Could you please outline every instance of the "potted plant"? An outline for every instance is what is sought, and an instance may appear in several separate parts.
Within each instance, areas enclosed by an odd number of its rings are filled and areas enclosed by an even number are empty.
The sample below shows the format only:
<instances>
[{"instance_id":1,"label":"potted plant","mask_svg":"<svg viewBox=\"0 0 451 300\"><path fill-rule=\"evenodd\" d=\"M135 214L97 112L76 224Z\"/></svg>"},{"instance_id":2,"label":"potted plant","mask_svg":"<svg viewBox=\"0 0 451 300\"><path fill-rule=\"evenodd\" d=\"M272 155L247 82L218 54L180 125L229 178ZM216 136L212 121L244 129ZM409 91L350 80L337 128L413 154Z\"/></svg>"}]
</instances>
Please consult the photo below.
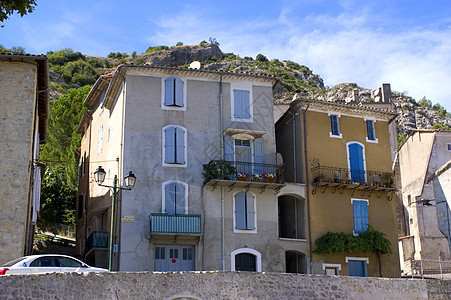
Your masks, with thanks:
<instances>
[{"instance_id":1,"label":"potted plant","mask_svg":"<svg viewBox=\"0 0 451 300\"><path fill-rule=\"evenodd\" d=\"M253 174L252 177L251 181L254 182L261 182L262 178L260 174Z\"/></svg>"},{"instance_id":2,"label":"potted plant","mask_svg":"<svg viewBox=\"0 0 451 300\"><path fill-rule=\"evenodd\" d=\"M264 174L266 173L262 174L263 178L263 181L267 183L273 183L279 180L277 178L274 174L271 173L269 174Z\"/></svg>"},{"instance_id":3,"label":"potted plant","mask_svg":"<svg viewBox=\"0 0 451 300\"><path fill-rule=\"evenodd\" d=\"M240 181L248 181L249 177L249 175L242 172L239 172L236 176L237 180Z\"/></svg>"},{"instance_id":4,"label":"potted plant","mask_svg":"<svg viewBox=\"0 0 451 300\"><path fill-rule=\"evenodd\" d=\"M206 183L212 179L221 179L228 180L236 173L236 169L232 164L232 163L227 161L221 160L213 160L208 163L203 165L204 173L203 171L203 176L205 179L204 183Z\"/></svg>"}]
</instances>

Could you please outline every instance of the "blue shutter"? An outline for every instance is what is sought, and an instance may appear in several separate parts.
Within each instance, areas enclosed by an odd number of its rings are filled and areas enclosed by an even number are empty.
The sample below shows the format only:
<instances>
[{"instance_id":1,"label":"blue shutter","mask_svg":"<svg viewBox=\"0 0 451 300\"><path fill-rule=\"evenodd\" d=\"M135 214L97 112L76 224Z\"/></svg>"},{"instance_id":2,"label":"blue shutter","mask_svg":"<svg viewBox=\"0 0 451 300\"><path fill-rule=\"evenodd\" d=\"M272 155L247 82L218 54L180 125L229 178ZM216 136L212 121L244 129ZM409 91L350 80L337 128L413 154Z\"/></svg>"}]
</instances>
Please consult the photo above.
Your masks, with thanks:
<instances>
[{"instance_id":1,"label":"blue shutter","mask_svg":"<svg viewBox=\"0 0 451 300\"><path fill-rule=\"evenodd\" d=\"M364 157L363 159L363 147L356 143L352 143L354 144L349 144L348 148L349 148L349 157L351 173L351 180L357 182L365 182Z\"/></svg>"},{"instance_id":2,"label":"blue shutter","mask_svg":"<svg viewBox=\"0 0 451 300\"><path fill-rule=\"evenodd\" d=\"M175 78L175 103L173 103L177 106L182 107L184 106L183 91L184 82L180 79L179 78Z\"/></svg>"},{"instance_id":3,"label":"blue shutter","mask_svg":"<svg viewBox=\"0 0 451 300\"><path fill-rule=\"evenodd\" d=\"M253 142L254 146L254 171L252 171L256 174L262 174L263 172L263 162L264 164L263 155L263 139L261 138L255 138Z\"/></svg>"},{"instance_id":4,"label":"blue shutter","mask_svg":"<svg viewBox=\"0 0 451 300\"><path fill-rule=\"evenodd\" d=\"M166 106L170 106L175 104L174 101L174 95L175 79L174 77L170 77L165 80L165 102L164 102Z\"/></svg>"},{"instance_id":5,"label":"blue shutter","mask_svg":"<svg viewBox=\"0 0 451 300\"><path fill-rule=\"evenodd\" d=\"M361 233L366 231L368 227L368 205L367 201L358 200L354 200L353 202L354 220L354 232L357 233Z\"/></svg>"},{"instance_id":6,"label":"blue shutter","mask_svg":"<svg viewBox=\"0 0 451 300\"><path fill-rule=\"evenodd\" d=\"M250 230L254 230L255 228L255 219L254 202L254 198L251 193L246 193L246 228Z\"/></svg>"},{"instance_id":7,"label":"blue shutter","mask_svg":"<svg viewBox=\"0 0 451 300\"><path fill-rule=\"evenodd\" d=\"M375 140L374 127L374 121L370 120L367 120L366 123L367 126L368 140Z\"/></svg>"},{"instance_id":8,"label":"blue shutter","mask_svg":"<svg viewBox=\"0 0 451 300\"><path fill-rule=\"evenodd\" d=\"M164 130L165 138L164 151L165 149L165 160L164 162L169 164L171 163L175 163L175 132L176 128L174 127L169 127Z\"/></svg>"},{"instance_id":9,"label":"blue shutter","mask_svg":"<svg viewBox=\"0 0 451 300\"><path fill-rule=\"evenodd\" d=\"M366 268L365 263L367 262L363 261L349 260L348 262L349 276L362 277L366 277Z\"/></svg>"},{"instance_id":10,"label":"blue shutter","mask_svg":"<svg viewBox=\"0 0 451 300\"><path fill-rule=\"evenodd\" d=\"M331 129L332 135L339 135L338 118L338 116L336 115L330 115L331 121Z\"/></svg>"},{"instance_id":11,"label":"blue shutter","mask_svg":"<svg viewBox=\"0 0 451 300\"><path fill-rule=\"evenodd\" d=\"M186 213L185 208L185 199L186 189L184 184L180 183L176 183L175 186L175 197L176 195L175 204L175 213L178 214L184 214Z\"/></svg>"},{"instance_id":12,"label":"blue shutter","mask_svg":"<svg viewBox=\"0 0 451 300\"><path fill-rule=\"evenodd\" d=\"M175 163L181 164L185 164L185 130L179 127L175 127L176 146L175 150L176 152Z\"/></svg>"},{"instance_id":13,"label":"blue shutter","mask_svg":"<svg viewBox=\"0 0 451 300\"><path fill-rule=\"evenodd\" d=\"M175 214L176 212L176 183L171 182L165 185L165 200L164 198L165 204L165 209L164 213Z\"/></svg>"},{"instance_id":14,"label":"blue shutter","mask_svg":"<svg viewBox=\"0 0 451 300\"><path fill-rule=\"evenodd\" d=\"M251 118L250 109L250 92L246 90L234 90L234 117L236 118L245 119L249 119Z\"/></svg>"},{"instance_id":15,"label":"blue shutter","mask_svg":"<svg viewBox=\"0 0 451 300\"><path fill-rule=\"evenodd\" d=\"M237 118L243 118L241 99L241 95L240 90L234 90L234 117Z\"/></svg>"},{"instance_id":16,"label":"blue shutter","mask_svg":"<svg viewBox=\"0 0 451 300\"><path fill-rule=\"evenodd\" d=\"M246 229L246 200L245 193L239 193L235 195L235 213L236 229Z\"/></svg>"},{"instance_id":17,"label":"blue shutter","mask_svg":"<svg viewBox=\"0 0 451 300\"><path fill-rule=\"evenodd\" d=\"M224 135L224 160L226 161L233 162L234 160L234 139L232 136L228 135Z\"/></svg>"}]
</instances>

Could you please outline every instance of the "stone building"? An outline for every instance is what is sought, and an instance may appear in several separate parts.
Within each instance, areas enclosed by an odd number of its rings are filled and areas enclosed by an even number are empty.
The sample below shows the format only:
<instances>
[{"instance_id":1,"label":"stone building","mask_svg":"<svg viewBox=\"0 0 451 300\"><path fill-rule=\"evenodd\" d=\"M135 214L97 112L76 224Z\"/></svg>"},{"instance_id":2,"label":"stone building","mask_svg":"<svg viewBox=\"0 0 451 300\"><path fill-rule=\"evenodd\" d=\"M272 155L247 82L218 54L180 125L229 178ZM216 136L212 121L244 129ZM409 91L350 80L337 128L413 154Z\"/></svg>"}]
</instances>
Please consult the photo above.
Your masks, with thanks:
<instances>
[{"instance_id":1,"label":"stone building","mask_svg":"<svg viewBox=\"0 0 451 300\"><path fill-rule=\"evenodd\" d=\"M307 264L312 273L317 274L363 276L376 276L399 277L399 264L397 244L396 202L394 198L395 189L393 179L391 142L394 138L393 122L396 115L390 108L389 100L365 106L308 99L295 96L288 109L276 123L277 152L281 154L285 167L285 181L305 186L305 216L304 223L308 244ZM315 241L329 232L343 233L357 235L366 231L369 225L385 234L390 242L393 254L380 256L380 269L377 255L372 252L359 251L354 253L317 254L313 251L317 248Z\"/></svg>"},{"instance_id":2,"label":"stone building","mask_svg":"<svg viewBox=\"0 0 451 300\"><path fill-rule=\"evenodd\" d=\"M118 192L118 209L113 212L117 221L114 230L114 270L129 271L232 270L291 272L306 272L305 256L307 247L304 225L296 225L297 218L304 218L304 185L285 186L282 167L277 166L273 112L273 88L276 78L259 75L143 65L120 65L112 75L102 76L93 87L85 102L90 108L81 121L78 132L83 134L80 151L79 198L77 205L77 252L90 263L105 267L108 259L108 240L112 215L111 190L97 185L92 176L99 165L107 172L105 184L110 185L115 174L119 179L119 185L123 185L122 179L130 170L138 177L133 190ZM296 216L290 210L299 205Z\"/></svg>"},{"instance_id":3,"label":"stone building","mask_svg":"<svg viewBox=\"0 0 451 300\"><path fill-rule=\"evenodd\" d=\"M410 274L420 271L420 267L412 264L416 261L439 260L451 260L449 239L450 233L450 210L449 177L448 164L451 158L451 131L445 131L421 129L413 131L399 150L399 165L402 193L402 204L401 219L405 229L399 241L401 265L404 274ZM438 273L438 265L434 266L425 264L424 269L435 268Z\"/></svg>"},{"instance_id":4,"label":"stone building","mask_svg":"<svg viewBox=\"0 0 451 300\"><path fill-rule=\"evenodd\" d=\"M41 173L38 160L39 156L39 144L45 142L48 116L48 65L47 58L43 55L26 55L7 53L0 53L0 173L4 177L0 184L0 264L24 255L30 253L33 230L39 208L40 181Z\"/></svg>"}]
</instances>

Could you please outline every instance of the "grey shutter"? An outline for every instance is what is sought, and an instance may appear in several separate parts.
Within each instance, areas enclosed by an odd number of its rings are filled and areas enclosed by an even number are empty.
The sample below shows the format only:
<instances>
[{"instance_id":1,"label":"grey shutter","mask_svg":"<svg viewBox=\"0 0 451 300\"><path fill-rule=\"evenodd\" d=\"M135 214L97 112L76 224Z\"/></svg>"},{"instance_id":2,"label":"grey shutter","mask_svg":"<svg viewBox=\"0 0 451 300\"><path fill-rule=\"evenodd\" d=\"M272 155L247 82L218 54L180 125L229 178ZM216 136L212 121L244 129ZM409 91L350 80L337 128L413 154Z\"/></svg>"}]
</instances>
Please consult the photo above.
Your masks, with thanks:
<instances>
[{"instance_id":1,"label":"grey shutter","mask_svg":"<svg viewBox=\"0 0 451 300\"><path fill-rule=\"evenodd\" d=\"M263 157L263 139L261 138L255 138L253 142L254 148L254 173L258 174L262 174L263 172L263 162L264 164Z\"/></svg>"},{"instance_id":2,"label":"grey shutter","mask_svg":"<svg viewBox=\"0 0 451 300\"><path fill-rule=\"evenodd\" d=\"M239 92L241 92L241 104L242 118L245 119L249 119L251 118L250 107L250 92L245 90Z\"/></svg>"},{"instance_id":3,"label":"grey shutter","mask_svg":"<svg viewBox=\"0 0 451 300\"><path fill-rule=\"evenodd\" d=\"M233 137L229 135L225 135L224 138L224 160L226 161L233 162L234 160L234 139Z\"/></svg>"},{"instance_id":4,"label":"grey shutter","mask_svg":"<svg viewBox=\"0 0 451 300\"><path fill-rule=\"evenodd\" d=\"M167 127L164 132L165 136L165 142L164 146L165 154L165 160L164 162L169 164L171 163L175 163L175 132L176 128L174 127Z\"/></svg>"},{"instance_id":5,"label":"grey shutter","mask_svg":"<svg viewBox=\"0 0 451 300\"><path fill-rule=\"evenodd\" d=\"M184 184L180 183L176 183L175 186L175 197L176 195L175 204L175 213L178 214L184 214L186 213L185 208L185 199L186 189Z\"/></svg>"},{"instance_id":6,"label":"grey shutter","mask_svg":"<svg viewBox=\"0 0 451 300\"><path fill-rule=\"evenodd\" d=\"M179 164L185 164L185 131L184 129L179 127L175 127L175 131L176 145L175 149L176 153L175 162Z\"/></svg>"},{"instance_id":7,"label":"grey shutter","mask_svg":"<svg viewBox=\"0 0 451 300\"><path fill-rule=\"evenodd\" d=\"M183 91L184 82L180 79L179 78L175 78L175 103L173 103L177 106L182 107L184 106Z\"/></svg>"},{"instance_id":8,"label":"grey shutter","mask_svg":"<svg viewBox=\"0 0 451 300\"><path fill-rule=\"evenodd\" d=\"M246 200L245 193L239 193L235 195L235 213L236 229L246 229Z\"/></svg>"},{"instance_id":9,"label":"grey shutter","mask_svg":"<svg viewBox=\"0 0 451 300\"><path fill-rule=\"evenodd\" d=\"M246 211L247 229L252 230L256 229L255 228L255 217L254 202L254 198L252 194L248 193L246 195Z\"/></svg>"},{"instance_id":10,"label":"grey shutter","mask_svg":"<svg viewBox=\"0 0 451 300\"><path fill-rule=\"evenodd\" d=\"M166 106L170 106L175 104L174 101L174 91L175 83L174 85L175 79L174 77L170 77L165 80L165 102L164 102Z\"/></svg>"},{"instance_id":11,"label":"grey shutter","mask_svg":"<svg viewBox=\"0 0 451 300\"><path fill-rule=\"evenodd\" d=\"M176 183L172 182L165 185L165 209L164 213L173 214L177 213L176 212L176 193L175 187L176 189Z\"/></svg>"},{"instance_id":12,"label":"grey shutter","mask_svg":"<svg viewBox=\"0 0 451 300\"><path fill-rule=\"evenodd\" d=\"M241 95L240 90L234 90L234 117L237 118L242 118L242 110L241 99Z\"/></svg>"}]
</instances>

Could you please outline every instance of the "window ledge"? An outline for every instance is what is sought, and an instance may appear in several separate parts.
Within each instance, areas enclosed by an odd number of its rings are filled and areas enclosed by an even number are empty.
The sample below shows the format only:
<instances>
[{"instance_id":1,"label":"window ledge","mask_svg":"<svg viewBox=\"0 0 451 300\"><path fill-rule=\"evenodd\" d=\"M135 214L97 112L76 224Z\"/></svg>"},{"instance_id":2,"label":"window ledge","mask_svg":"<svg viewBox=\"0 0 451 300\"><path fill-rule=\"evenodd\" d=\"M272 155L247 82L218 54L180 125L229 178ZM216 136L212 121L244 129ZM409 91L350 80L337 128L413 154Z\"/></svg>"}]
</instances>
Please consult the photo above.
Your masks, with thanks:
<instances>
[{"instance_id":1,"label":"window ledge","mask_svg":"<svg viewBox=\"0 0 451 300\"><path fill-rule=\"evenodd\" d=\"M335 135L331 133L333 132L329 132L330 137L333 138L337 138L342 139L342 133L338 134L340 135Z\"/></svg>"},{"instance_id":2,"label":"window ledge","mask_svg":"<svg viewBox=\"0 0 451 300\"><path fill-rule=\"evenodd\" d=\"M307 242L307 239L301 238L303 239L299 239L285 238L279 238L281 237L277 238L281 241L297 242Z\"/></svg>"},{"instance_id":3,"label":"window ledge","mask_svg":"<svg viewBox=\"0 0 451 300\"><path fill-rule=\"evenodd\" d=\"M377 138L373 140L368 139L368 137L366 137L366 142L372 143L376 143L377 144L378 143L378 139Z\"/></svg>"}]
</instances>

